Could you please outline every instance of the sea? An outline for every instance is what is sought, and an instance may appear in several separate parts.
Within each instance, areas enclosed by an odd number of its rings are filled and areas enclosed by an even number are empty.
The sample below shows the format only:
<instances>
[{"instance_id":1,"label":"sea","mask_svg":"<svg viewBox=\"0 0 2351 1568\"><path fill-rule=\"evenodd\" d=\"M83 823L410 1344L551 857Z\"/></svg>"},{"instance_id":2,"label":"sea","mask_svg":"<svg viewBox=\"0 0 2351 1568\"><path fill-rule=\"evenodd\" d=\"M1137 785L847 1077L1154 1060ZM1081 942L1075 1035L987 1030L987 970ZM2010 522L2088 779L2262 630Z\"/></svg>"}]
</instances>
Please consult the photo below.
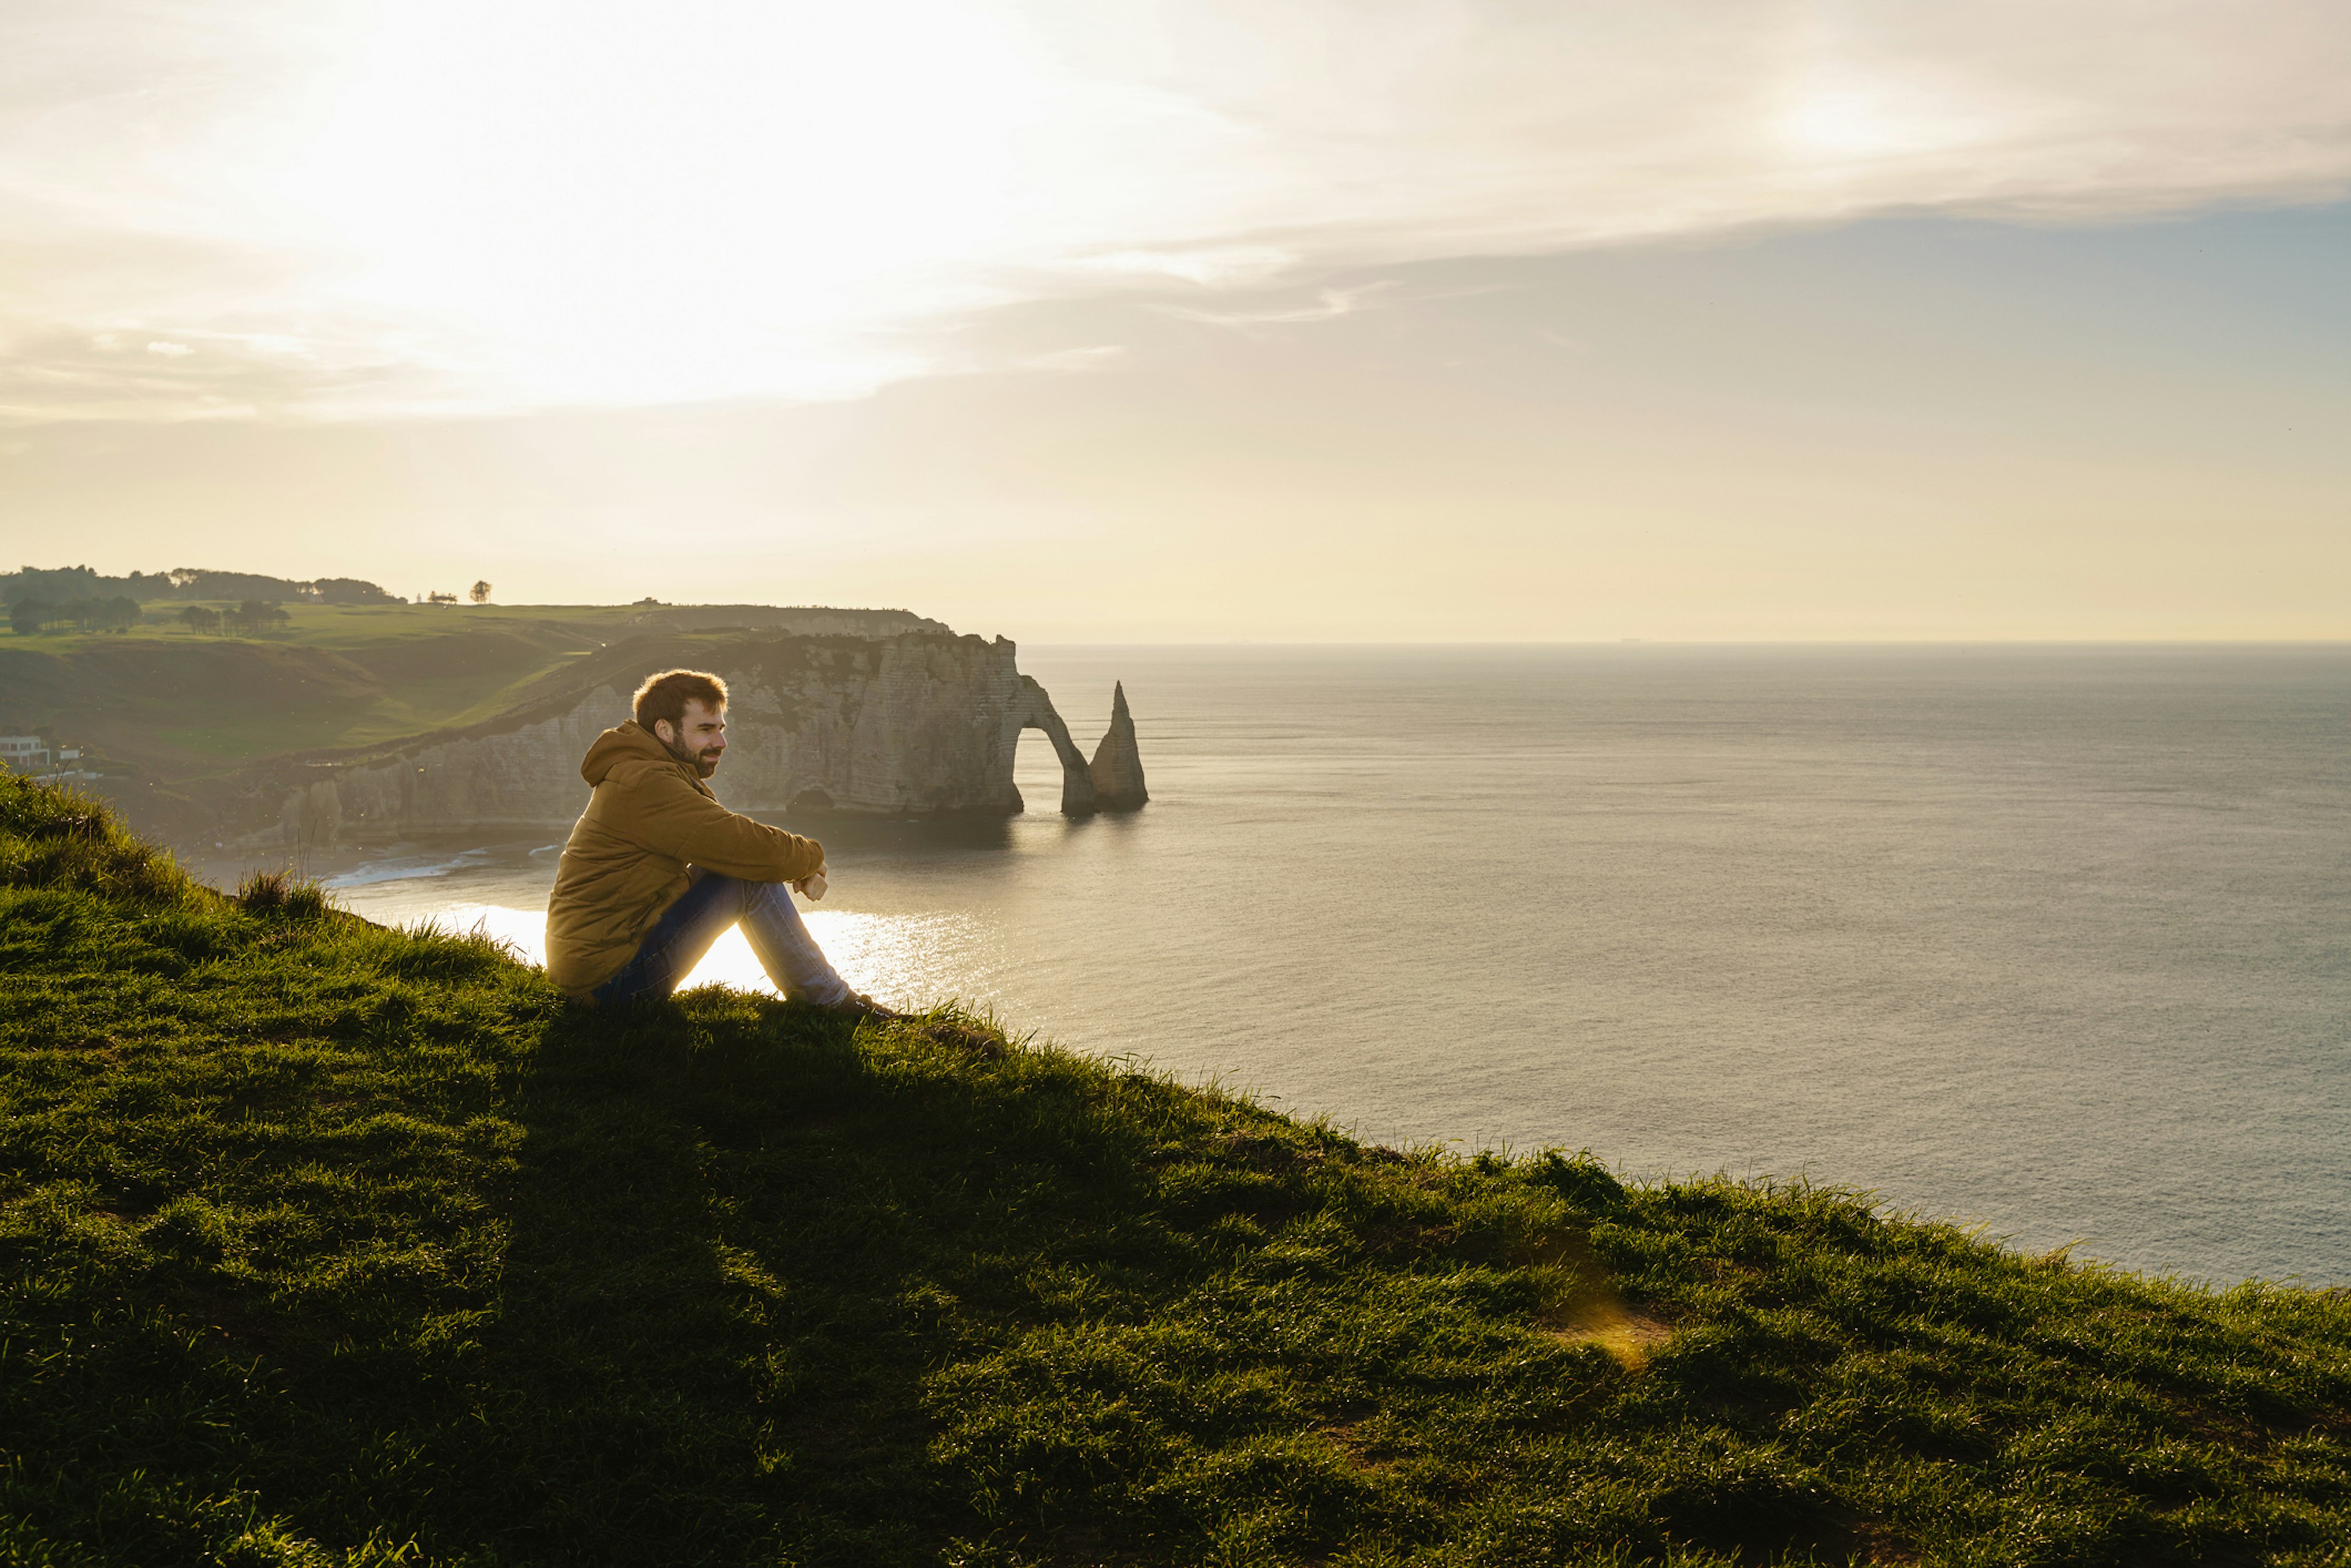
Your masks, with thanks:
<instances>
[{"instance_id":1,"label":"sea","mask_svg":"<svg viewBox=\"0 0 2351 1568\"><path fill-rule=\"evenodd\" d=\"M1090 750L1123 682L1153 799L1142 811L1071 821L1058 815L1059 769L1041 734L1023 738L1018 777L1031 809L1012 821L793 822L827 841L831 887L808 921L852 984L904 1007L955 999L1036 1040L1228 1089L1384 1144L1479 1151L1584 1150L1631 1178L1729 1177L1851 1187L1890 1209L1969 1225L2011 1246L2206 1281L2351 1282L2351 648L2340 646L1032 646L1020 653ZM320 866L337 899L372 919L484 930L538 957L559 845L535 840L399 844ZM769 989L740 935L729 934L692 982Z\"/></svg>"}]
</instances>

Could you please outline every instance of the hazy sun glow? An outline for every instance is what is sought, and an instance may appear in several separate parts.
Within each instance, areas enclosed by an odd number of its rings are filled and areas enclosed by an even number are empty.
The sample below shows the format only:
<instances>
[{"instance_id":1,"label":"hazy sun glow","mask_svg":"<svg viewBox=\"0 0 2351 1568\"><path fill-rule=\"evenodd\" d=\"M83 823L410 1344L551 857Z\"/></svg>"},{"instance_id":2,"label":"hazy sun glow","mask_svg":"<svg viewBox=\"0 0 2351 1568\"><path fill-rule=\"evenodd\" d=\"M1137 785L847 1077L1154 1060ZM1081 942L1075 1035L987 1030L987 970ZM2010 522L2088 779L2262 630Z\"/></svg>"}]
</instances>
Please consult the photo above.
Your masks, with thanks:
<instances>
[{"instance_id":1,"label":"hazy sun glow","mask_svg":"<svg viewBox=\"0 0 2351 1568\"><path fill-rule=\"evenodd\" d=\"M1355 264L1533 250L1907 207L2125 214L2208 201L2307 197L2339 191L2351 169L2351 11L2300 0L2148 9L2104 4L1850 6L1813 0L1727 7L1703 0L1555 14L1485 0L1408 0L1371 12L1333 0L876 0L855 5L721 0L21 0L0 27L0 214L16 246L0 329L26 373L0 391L0 411L26 418L500 409L854 392L928 369L972 369L953 328L977 306L1155 281L1216 289Z\"/></svg>"},{"instance_id":2,"label":"hazy sun glow","mask_svg":"<svg viewBox=\"0 0 2351 1568\"><path fill-rule=\"evenodd\" d=\"M1021 135L1042 113L1050 91L998 23L970 9L931 0L886 0L861 6L678 5L654 16L635 6L535 1L496 8L421 0L385 10L358 39L331 116L287 179L287 194L328 223L359 264L342 287L362 304L480 333L494 371L514 394L549 401L655 401L751 391L849 391L900 366L892 355L842 358L842 327L974 303L983 293L968 265L1002 252L1015 235L1011 184Z\"/></svg>"},{"instance_id":3,"label":"hazy sun glow","mask_svg":"<svg viewBox=\"0 0 2351 1568\"><path fill-rule=\"evenodd\" d=\"M188 562L376 579L406 594L488 579L510 600L890 603L1024 640L2342 636L2351 318L2340 283L2351 164L2351 7L2337 0L1656 0L1613 6L1409 0L11 0L0 8L0 538L11 559L146 570Z\"/></svg>"}]
</instances>

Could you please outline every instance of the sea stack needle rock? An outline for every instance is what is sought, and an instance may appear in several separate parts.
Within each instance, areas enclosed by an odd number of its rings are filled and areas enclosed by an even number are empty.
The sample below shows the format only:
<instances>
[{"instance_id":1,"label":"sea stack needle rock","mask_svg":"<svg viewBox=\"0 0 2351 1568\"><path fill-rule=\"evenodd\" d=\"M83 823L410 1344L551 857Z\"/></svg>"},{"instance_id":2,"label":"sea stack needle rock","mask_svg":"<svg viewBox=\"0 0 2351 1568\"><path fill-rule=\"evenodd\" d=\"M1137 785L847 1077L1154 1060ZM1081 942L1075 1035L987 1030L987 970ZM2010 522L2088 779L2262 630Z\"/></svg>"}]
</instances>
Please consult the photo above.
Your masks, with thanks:
<instances>
[{"instance_id":1,"label":"sea stack needle rock","mask_svg":"<svg viewBox=\"0 0 2351 1568\"><path fill-rule=\"evenodd\" d=\"M1143 806L1149 799L1129 708L1120 682L1115 687L1110 727L1097 747L1088 769L1093 788L1094 800L1097 810L1132 810Z\"/></svg>"}]
</instances>

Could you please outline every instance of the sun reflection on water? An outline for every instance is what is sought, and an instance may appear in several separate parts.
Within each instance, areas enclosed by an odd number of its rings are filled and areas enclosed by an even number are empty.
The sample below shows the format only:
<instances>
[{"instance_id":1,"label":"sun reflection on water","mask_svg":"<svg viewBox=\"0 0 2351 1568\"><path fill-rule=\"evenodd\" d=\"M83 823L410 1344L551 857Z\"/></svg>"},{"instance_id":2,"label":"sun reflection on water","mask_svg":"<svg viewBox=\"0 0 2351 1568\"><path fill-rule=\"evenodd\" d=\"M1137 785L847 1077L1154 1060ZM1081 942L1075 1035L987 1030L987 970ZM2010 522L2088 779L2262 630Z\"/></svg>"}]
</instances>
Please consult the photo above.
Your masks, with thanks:
<instances>
[{"instance_id":1,"label":"sun reflection on water","mask_svg":"<svg viewBox=\"0 0 2351 1568\"><path fill-rule=\"evenodd\" d=\"M895 1004L923 1006L967 988L959 982L971 973L973 954L985 944L979 924L970 916L952 914L886 915L843 911L803 910L804 921L828 956L853 988ZM545 962L547 917L544 912L482 903L446 905L424 923L455 933L478 932L512 947L520 957L538 965ZM738 926L727 929L682 984L681 988L714 983L770 997L778 994Z\"/></svg>"}]
</instances>

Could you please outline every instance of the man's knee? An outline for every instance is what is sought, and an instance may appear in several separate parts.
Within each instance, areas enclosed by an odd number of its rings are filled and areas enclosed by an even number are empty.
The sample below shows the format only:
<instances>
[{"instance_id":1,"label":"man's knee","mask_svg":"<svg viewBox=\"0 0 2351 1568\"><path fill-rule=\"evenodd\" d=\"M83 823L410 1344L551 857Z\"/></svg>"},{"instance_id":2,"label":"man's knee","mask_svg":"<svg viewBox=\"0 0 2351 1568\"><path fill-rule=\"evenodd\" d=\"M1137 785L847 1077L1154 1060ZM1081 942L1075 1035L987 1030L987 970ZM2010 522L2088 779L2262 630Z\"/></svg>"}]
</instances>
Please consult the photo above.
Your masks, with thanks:
<instances>
[{"instance_id":1,"label":"man's knee","mask_svg":"<svg viewBox=\"0 0 2351 1568\"><path fill-rule=\"evenodd\" d=\"M738 906L762 884L747 883L733 876L690 864L686 870L692 881L692 890L704 905L728 904Z\"/></svg>"},{"instance_id":2,"label":"man's knee","mask_svg":"<svg viewBox=\"0 0 2351 1568\"><path fill-rule=\"evenodd\" d=\"M798 915L792 903L789 883L743 883L746 913L755 910L783 911Z\"/></svg>"}]
</instances>

